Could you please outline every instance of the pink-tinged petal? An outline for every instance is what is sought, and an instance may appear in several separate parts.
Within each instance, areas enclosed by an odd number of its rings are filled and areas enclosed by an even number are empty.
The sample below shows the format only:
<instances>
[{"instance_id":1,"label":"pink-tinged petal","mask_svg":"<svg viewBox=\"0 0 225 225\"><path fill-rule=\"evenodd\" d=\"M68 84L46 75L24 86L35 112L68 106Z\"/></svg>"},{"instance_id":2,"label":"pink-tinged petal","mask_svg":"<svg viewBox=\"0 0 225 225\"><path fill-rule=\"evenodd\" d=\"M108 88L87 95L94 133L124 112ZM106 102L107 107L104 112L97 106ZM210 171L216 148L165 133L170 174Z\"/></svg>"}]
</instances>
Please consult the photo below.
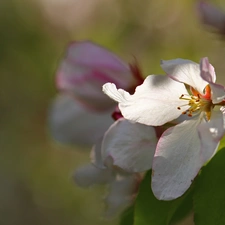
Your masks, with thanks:
<instances>
[{"instance_id":1,"label":"pink-tinged petal","mask_svg":"<svg viewBox=\"0 0 225 225\"><path fill-rule=\"evenodd\" d=\"M115 54L103 47L90 41L77 41L70 44L67 51L67 59L76 64L93 67L97 66L107 68L113 71L127 71L127 70L129 66L125 63L118 57Z\"/></svg>"},{"instance_id":2,"label":"pink-tinged petal","mask_svg":"<svg viewBox=\"0 0 225 225\"><path fill-rule=\"evenodd\" d=\"M109 192L105 199L106 207L105 217L107 218L111 218L116 216L123 212L123 211L133 203L137 193L139 184L140 182L140 177L135 174L134 175L126 176L117 176L117 180L116 178L110 185L109 188Z\"/></svg>"},{"instance_id":3,"label":"pink-tinged petal","mask_svg":"<svg viewBox=\"0 0 225 225\"><path fill-rule=\"evenodd\" d=\"M91 108L98 111L110 109L108 108L115 106L114 102L104 96L101 91L101 87L104 83L109 81L110 79L105 78L101 71L95 71L89 68L81 67L77 65L75 67L68 63L66 62L61 64L60 71L57 75L57 80L60 85L59 89L72 95L79 101L88 108Z\"/></svg>"},{"instance_id":4,"label":"pink-tinged petal","mask_svg":"<svg viewBox=\"0 0 225 225\"><path fill-rule=\"evenodd\" d=\"M157 139L155 131L153 127L137 123L134 123L124 119L120 119L114 123L108 130L105 134L102 144L102 149L103 159L111 156L113 160L113 165L122 168L124 171L133 173L136 172L140 172L145 171L151 168L153 158L156 147Z\"/></svg>"},{"instance_id":5,"label":"pink-tinged petal","mask_svg":"<svg viewBox=\"0 0 225 225\"><path fill-rule=\"evenodd\" d=\"M145 79L144 83L136 88L135 92L132 96L127 92L121 89L116 88L115 84L108 83L103 86L103 92L116 101L119 102L119 107L123 115L126 119L148 125L155 126L159 126L164 124L179 117L183 111L185 111L190 106L183 106L181 111L176 108L188 103L188 101L183 100L179 99L182 94L188 94L184 85L169 78L170 77L159 75L150 75Z\"/></svg>"},{"instance_id":6,"label":"pink-tinged petal","mask_svg":"<svg viewBox=\"0 0 225 225\"><path fill-rule=\"evenodd\" d=\"M210 84L211 91L211 95L212 101L214 104L219 103L225 99L225 90L224 86L217 84L215 84L216 79L216 75L214 69L214 67L209 63L208 58L204 57L206 58L201 59L200 66L201 73L201 77Z\"/></svg>"},{"instance_id":7,"label":"pink-tinged petal","mask_svg":"<svg viewBox=\"0 0 225 225\"><path fill-rule=\"evenodd\" d=\"M63 143L83 145L93 145L98 139L102 137L104 133L113 122L111 115L112 111L108 111L103 113L97 113L89 111L84 108L69 95L59 95L55 100L52 105L50 109L49 116L49 122L50 132L54 139L58 141Z\"/></svg>"},{"instance_id":8,"label":"pink-tinged petal","mask_svg":"<svg viewBox=\"0 0 225 225\"><path fill-rule=\"evenodd\" d=\"M88 41L83 41L81 42L75 42L69 45L66 55L57 71L57 87L61 90L68 92L72 94L84 104L97 110L103 110L107 109L112 106L113 102L104 95L101 90L102 85L107 82L111 82L116 83L118 87L122 88L127 90L135 85L137 81L135 77L133 76L131 71L129 65L124 63L121 59L106 49L98 45Z\"/></svg>"},{"instance_id":9,"label":"pink-tinged petal","mask_svg":"<svg viewBox=\"0 0 225 225\"><path fill-rule=\"evenodd\" d=\"M179 82L184 83L192 87L200 93L203 94L204 89L208 83L204 80L202 78L200 75L200 65L192 61L184 59L175 59L173 60L162 60L161 62L161 66L163 70L167 73L169 77Z\"/></svg>"},{"instance_id":10,"label":"pink-tinged petal","mask_svg":"<svg viewBox=\"0 0 225 225\"><path fill-rule=\"evenodd\" d=\"M191 119L193 120L185 121L175 126L170 128L164 132L162 136L159 140L156 151L153 161L152 170L152 189L154 194L158 199L163 200L170 200L175 199L181 196L190 186L193 180L198 173L202 165L201 152L200 140L198 135L197 126L200 122L196 119Z\"/></svg>"},{"instance_id":11,"label":"pink-tinged petal","mask_svg":"<svg viewBox=\"0 0 225 225\"><path fill-rule=\"evenodd\" d=\"M200 69L201 73L200 74L203 80L204 79L206 82L211 83L215 83L216 79L216 76L214 68L209 62L207 57L205 57L201 59L200 64Z\"/></svg>"},{"instance_id":12,"label":"pink-tinged petal","mask_svg":"<svg viewBox=\"0 0 225 225\"><path fill-rule=\"evenodd\" d=\"M224 12L219 9L219 8L212 5L205 1L199 1L198 6L198 11L200 18L202 22L203 23L217 30L222 33L224 33L225 27L225 16Z\"/></svg>"},{"instance_id":13,"label":"pink-tinged petal","mask_svg":"<svg viewBox=\"0 0 225 225\"><path fill-rule=\"evenodd\" d=\"M113 171L108 169L102 169L98 168L91 164L87 164L87 165L81 167L76 170L73 176L75 183L79 186L85 188L93 186L93 185L97 185L106 184L112 181L113 180L115 175Z\"/></svg>"},{"instance_id":14,"label":"pink-tinged petal","mask_svg":"<svg viewBox=\"0 0 225 225\"><path fill-rule=\"evenodd\" d=\"M202 158L204 163L211 159L214 155L215 154L218 147L220 141L224 135L225 133L224 124L223 113L220 111L213 111L209 122L202 122L198 127L199 136L201 140Z\"/></svg>"}]
</instances>

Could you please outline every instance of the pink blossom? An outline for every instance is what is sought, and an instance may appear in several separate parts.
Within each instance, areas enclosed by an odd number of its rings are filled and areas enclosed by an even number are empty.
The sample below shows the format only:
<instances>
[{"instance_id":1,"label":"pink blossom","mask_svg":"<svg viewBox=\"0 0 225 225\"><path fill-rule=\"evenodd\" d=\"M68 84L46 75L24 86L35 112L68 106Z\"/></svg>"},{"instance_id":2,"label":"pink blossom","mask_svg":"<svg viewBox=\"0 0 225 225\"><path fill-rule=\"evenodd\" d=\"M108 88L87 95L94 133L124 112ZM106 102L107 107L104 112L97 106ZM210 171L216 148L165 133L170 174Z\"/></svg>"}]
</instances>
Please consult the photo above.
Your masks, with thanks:
<instances>
[{"instance_id":1,"label":"pink blossom","mask_svg":"<svg viewBox=\"0 0 225 225\"><path fill-rule=\"evenodd\" d=\"M202 23L210 27L219 32L219 33L224 35L225 33L225 14L220 8L213 5L208 2L202 0L198 2L197 8L200 19Z\"/></svg>"},{"instance_id":2,"label":"pink blossom","mask_svg":"<svg viewBox=\"0 0 225 225\"><path fill-rule=\"evenodd\" d=\"M68 47L65 56L60 64L56 74L56 81L60 94L53 103L50 109L49 117L50 131L53 137L60 142L75 144L86 144L90 145L95 144L98 139L102 137L104 133L113 122L111 115L114 111L114 116L119 117L120 115L115 112L116 103L103 94L101 90L104 83L109 82L114 82L120 87L125 89L131 93L133 92L135 87L143 82L140 70L137 63L131 64L127 64L110 51L100 46L89 41L72 42Z\"/></svg>"},{"instance_id":3,"label":"pink blossom","mask_svg":"<svg viewBox=\"0 0 225 225\"><path fill-rule=\"evenodd\" d=\"M107 82L113 82L119 87L124 89L130 92L136 86L141 83L142 83L143 79L138 68L133 65L131 67L129 64L125 63L117 56L108 50L100 46L89 41L82 41L78 42L74 42L69 45L67 49L66 54L59 67L56 74L57 86L59 90L70 94L85 106L94 110L107 110L116 104L104 95L101 90L102 85Z\"/></svg>"}]
</instances>

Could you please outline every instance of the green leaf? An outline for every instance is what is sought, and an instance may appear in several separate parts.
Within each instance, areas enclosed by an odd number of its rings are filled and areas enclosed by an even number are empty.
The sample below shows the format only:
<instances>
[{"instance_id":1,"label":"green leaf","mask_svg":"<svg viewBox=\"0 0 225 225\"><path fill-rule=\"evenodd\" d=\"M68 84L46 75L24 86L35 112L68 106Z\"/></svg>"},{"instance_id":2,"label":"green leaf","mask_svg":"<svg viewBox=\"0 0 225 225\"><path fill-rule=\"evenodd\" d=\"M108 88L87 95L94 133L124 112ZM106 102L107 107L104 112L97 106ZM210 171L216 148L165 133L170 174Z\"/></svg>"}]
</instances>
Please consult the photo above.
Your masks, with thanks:
<instances>
[{"instance_id":1,"label":"green leaf","mask_svg":"<svg viewBox=\"0 0 225 225\"><path fill-rule=\"evenodd\" d=\"M225 225L225 148L221 149L209 163L203 168L201 173L197 180L196 185L194 192L194 201L195 223L197 225Z\"/></svg>"},{"instance_id":2,"label":"green leaf","mask_svg":"<svg viewBox=\"0 0 225 225\"><path fill-rule=\"evenodd\" d=\"M135 208L134 225L167 225L171 223L171 220L174 214L182 204L183 201L187 198L191 198L192 191L188 191L186 194L179 198L175 200L171 201L161 201L156 199L152 192L150 181L151 183L151 179L150 170L146 175L140 187L139 194L136 201Z\"/></svg>"},{"instance_id":3,"label":"green leaf","mask_svg":"<svg viewBox=\"0 0 225 225\"><path fill-rule=\"evenodd\" d=\"M133 225L134 219L134 207L131 207L129 208L122 214L119 225Z\"/></svg>"},{"instance_id":4,"label":"green leaf","mask_svg":"<svg viewBox=\"0 0 225 225\"><path fill-rule=\"evenodd\" d=\"M186 198L185 196L185 198L174 214L171 220L170 224L179 224L177 223L181 221L185 218L193 211L193 187L191 191L190 189L190 192Z\"/></svg>"}]
</instances>

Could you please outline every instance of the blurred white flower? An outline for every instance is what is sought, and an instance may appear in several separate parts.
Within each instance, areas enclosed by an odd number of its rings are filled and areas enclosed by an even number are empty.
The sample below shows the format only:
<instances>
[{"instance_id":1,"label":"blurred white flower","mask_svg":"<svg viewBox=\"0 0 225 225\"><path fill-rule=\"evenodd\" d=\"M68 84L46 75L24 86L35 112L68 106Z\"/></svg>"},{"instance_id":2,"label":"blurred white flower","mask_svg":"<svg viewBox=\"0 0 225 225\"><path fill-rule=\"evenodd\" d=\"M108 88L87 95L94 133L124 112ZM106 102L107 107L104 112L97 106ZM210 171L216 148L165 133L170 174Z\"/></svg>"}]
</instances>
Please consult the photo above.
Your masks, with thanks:
<instances>
[{"instance_id":1,"label":"blurred white flower","mask_svg":"<svg viewBox=\"0 0 225 225\"><path fill-rule=\"evenodd\" d=\"M154 128L137 123L133 123L121 118L112 125L105 134L102 140L97 143L93 148L91 154L91 159L92 163L81 167L76 170L74 175L74 179L77 185L83 188L101 184L107 184L107 194L105 198L106 209L105 212L105 217L110 218L120 214L124 210L133 203L138 192L138 188L142 177L139 172L145 171L151 168L153 156L155 151L156 143L156 136Z\"/></svg>"}]
</instances>

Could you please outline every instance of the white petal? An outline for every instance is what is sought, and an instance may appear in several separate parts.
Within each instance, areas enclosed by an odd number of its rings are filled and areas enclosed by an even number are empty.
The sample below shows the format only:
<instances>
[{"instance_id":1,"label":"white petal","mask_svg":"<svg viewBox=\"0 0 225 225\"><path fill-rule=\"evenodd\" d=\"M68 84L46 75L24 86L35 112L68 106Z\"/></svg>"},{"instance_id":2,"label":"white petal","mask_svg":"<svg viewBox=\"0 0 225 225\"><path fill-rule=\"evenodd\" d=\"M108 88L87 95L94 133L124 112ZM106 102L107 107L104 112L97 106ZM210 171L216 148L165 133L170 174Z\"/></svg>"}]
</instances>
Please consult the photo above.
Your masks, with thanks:
<instances>
[{"instance_id":1,"label":"white petal","mask_svg":"<svg viewBox=\"0 0 225 225\"><path fill-rule=\"evenodd\" d=\"M90 156L91 160L91 161L96 167L104 169L102 168L106 168L103 161L102 154L101 150L103 137L102 138L98 140L96 144L92 147Z\"/></svg>"},{"instance_id":2,"label":"white petal","mask_svg":"<svg viewBox=\"0 0 225 225\"><path fill-rule=\"evenodd\" d=\"M224 86L218 84L212 83L210 83L211 90L212 96L211 95L212 101L214 104L222 102L225 98L225 90Z\"/></svg>"},{"instance_id":3,"label":"white petal","mask_svg":"<svg viewBox=\"0 0 225 225\"><path fill-rule=\"evenodd\" d=\"M154 127L152 127L137 123L133 123L124 119L120 119L114 123L105 134L103 140L102 147L103 159L111 156L113 160L113 165L117 166L121 168L127 172L140 172L145 171L151 168L152 162L156 146L157 140Z\"/></svg>"},{"instance_id":4,"label":"white petal","mask_svg":"<svg viewBox=\"0 0 225 225\"><path fill-rule=\"evenodd\" d=\"M216 152L217 149L220 141L224 135L225 133L223 117L223 115L221 111L213 111L209 122L204 122L202 123L198 126L199 136L201 140L201 148L203 161L204 163L211 159Z\"/></svg>"},{"instance_id":5,"label":"white petal","mask_svg":"<svg viewBox=\"0 0 225 225\"><path fill-rule=\"evenodd\" d=\"M189 60L180 59L176 59L174 60L162 60L161 62L161 66L166 73L173 79L175 80L189 85L195 89L200 93L203 94L203 91L205 87L208 83L200 77L200 68L199 64L196 63Z\"/></svg>"},{"instance_id":6,"label":"white petal","mask_svg":"<svg viewBox=\"0 0 225 225\"><path fill-rule=\"evenodd\" d=\"M105 169L106 168L117 171L118 172L123 172L123 173L125 172L120 170L122 169L116 168L115 168L113 164L113 160L111 156L109 155L103 158L102 151L102 143L103 137L97 141L97 144L92 147L91 154L90 153L91 162L97 167L101 169Z\"/></svg>"},{"instance_id":7,"label":"white petal","mask_svg":"<svg viewBox=\"0 0 225 225\"><path fill-rule=\"evenodd\" d=\"M52 105L50 109L49 116L49 123L51 135L58 141L60 142L72 144L91 145L95 143L98 139L102 137L104 133L113 122L111 115L112 111L107 111L103 113L98 113L90 111L84 108L78 103L69 95L59 95L55 100Z\"/></svg>"},{"instance_id":8,"label":"white petal","mask_svg":"<svg viewBox=\"0 0 225 225\"><path fill-rule=\"evenodd\" d=\"M112 170L106 169L102 169L98 168L91 164L88 164L77 169L74 174L73 177L75 181L76 184L81 187L85 188L98 184L105 184L111 182L114 178L114 173Z\"/></svg>"},{"instance_id":9,"label":"white petal","mask_svg":"<svg viewBox=\"0 0 225 225\"><path fill-rule=\"evenodd\" d=\"M174 127L170 128L164 132L162 136L159 140L156 151L153 161L152 189L154 194L158 199L163 200L171 200L180 197L188 189L192 182L192 181L198 173L202 165L200 140L198 136L197 126L200 121L192 119L193 120L186 121Z\"/></svg>"},{"instance_id":10,"label":"white petal","mask_svg":"<svg viewBox=\"0 0 225 225\"><path fill-rule=\"evenodd\" d=\"M117 177L117 179L111 183L109 189L110 187L109 193L105 199L106 207L106 209L105 216L109 218L115 217L133 203L136 194L138 189L139 181L140 183L139 176L138 178L135 174L130 176Z\"/></svg>"},{"instance_id":11,"label":"white petal","mask_svg":"<svg viewBox=\"0 0 225 225\"><path fill-rule=\"evenodd\" d=\"M110 97L119 103L119 107L123 115L126 119L141 123L146 125L159 126L164 124L170 121L175 119L181 115L182 111L176 108L182 105L187 104L187 101L178 98L183 94L188 94L184 85L180 83L173 80L166 76L156 75L149 75L145 80L143 84L137 87L134 94L132 95L125 91L120 89L117 90L116 86L114 84L108 83L103 86L103 91ZM185 106L181 108L184 112L189 106Z\"/></svg>"},{"instance_id":12,"label":"white petal","mask_svg":"<svg viewBox=\"0 0 225 225\"><path fill-rule=\"evenodd\" d=\"M130 94L127 92L121 89L117 89L116 85L113 83L107 83L103 85L102 91L106 94L112 99L118 102L119 103L128 101L130 97Z\"/></svg>"}]
</instances>

